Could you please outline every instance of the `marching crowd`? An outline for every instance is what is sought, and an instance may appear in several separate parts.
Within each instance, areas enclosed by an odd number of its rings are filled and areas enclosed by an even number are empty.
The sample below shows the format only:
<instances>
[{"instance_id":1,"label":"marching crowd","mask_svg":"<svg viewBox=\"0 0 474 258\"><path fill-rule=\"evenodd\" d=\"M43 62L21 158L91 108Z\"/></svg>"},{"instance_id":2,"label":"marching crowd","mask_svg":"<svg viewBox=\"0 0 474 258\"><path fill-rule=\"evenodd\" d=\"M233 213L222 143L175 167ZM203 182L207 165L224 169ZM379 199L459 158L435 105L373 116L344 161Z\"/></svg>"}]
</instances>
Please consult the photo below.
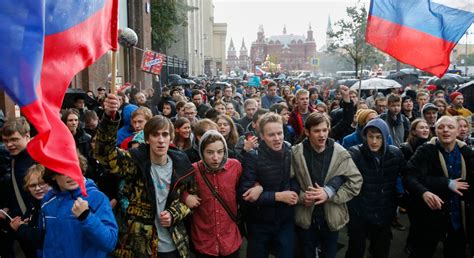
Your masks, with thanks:
<instances>
[{"instance_id":1,"label":"marching crowd","mask_svg":"<svg viewBox=\"0 0 474 258\"><path fill-rule=\"evenodd\" d=\"M163 87L156 93L152 88L140 92L135 88L122 92L106 94L106 87L99 87L97 94L87 92L100 103L89 107L82 95L74 100L75 108L64 110L62 119L74 138L88 196L82 195L79 184L67 176L36 163L25 150L35 131L24 118L7 118L1 129L0 164L0 257L14 257L15 246L19 246L26 257L230 257L239 257L243 238L247 239L246 257L267 258L271 254L278 258L303 257L336 258L339 231L346 226L348 237L347 258L389 257L393 226L400 229L404 227L398 220L399 212L407 212L410 222L405 251L409 257L422 258L433 257L439 242L443 243L444 257L468 257L473 230L473 192L470 186L474 184L473 143L471 136L471 111L464 107L463 94L421 85L411 85L402 90L361 93L342 85L331 91L328 85L309 83L284 84L280 81L268 80L262 89L239 84L213 88L204 82L193 87Z\"/></svg>"}]
</instances>

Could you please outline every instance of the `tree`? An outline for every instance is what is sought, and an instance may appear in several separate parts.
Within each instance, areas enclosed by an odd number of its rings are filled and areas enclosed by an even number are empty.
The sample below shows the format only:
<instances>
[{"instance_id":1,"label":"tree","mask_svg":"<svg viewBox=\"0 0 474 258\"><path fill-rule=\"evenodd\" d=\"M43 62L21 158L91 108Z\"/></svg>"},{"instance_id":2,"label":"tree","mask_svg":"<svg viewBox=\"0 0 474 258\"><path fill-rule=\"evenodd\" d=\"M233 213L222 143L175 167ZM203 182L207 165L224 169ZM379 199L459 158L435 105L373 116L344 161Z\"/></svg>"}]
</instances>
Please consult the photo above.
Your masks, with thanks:
<instances>
[{"instance_id":1,"label":"tree","mask_svg":"<svg viewBox=\"0 0 474 258\"><path fill-rule=\"evenodd\" d=\"M152 48L157 51L163 52L174 43L176 43L176 38L173 32L174 26L187 26L187 12L195 9L195 7L188 6L185 1L177 0L151 0L151 16L152 36Z\"/></svg>"},{"instance_id":2,"label":"tree","mask_svg":"<svg viewBox=\"0 0 474 258\"><path fill-rule=\"evenodd\" d=\"M341 19L335 23L335 30L327 32L330 40L328 47L328 52L339 55L351 63L352 63L356 72L356 76L358 76L360 70L369 65L374 64L382 63L384 59L383 55L376 49L365 42L365 34L367 22L367 9L359 2L354 6L346 8L347 19Z\"/></svg>"}]
</instances>

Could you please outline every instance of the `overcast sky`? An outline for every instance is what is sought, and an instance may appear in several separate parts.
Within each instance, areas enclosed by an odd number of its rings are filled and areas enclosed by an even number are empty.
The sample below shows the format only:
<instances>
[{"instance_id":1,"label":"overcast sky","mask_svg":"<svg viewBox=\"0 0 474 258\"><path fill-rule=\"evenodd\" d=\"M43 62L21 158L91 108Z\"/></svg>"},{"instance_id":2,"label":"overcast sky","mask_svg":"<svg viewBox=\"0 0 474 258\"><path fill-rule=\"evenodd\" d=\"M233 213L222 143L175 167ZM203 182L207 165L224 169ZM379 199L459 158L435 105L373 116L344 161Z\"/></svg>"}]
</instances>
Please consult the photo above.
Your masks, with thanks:
<instances>
[{"instance_id":1,"label":"overcast sky","mask_svg":"<svg viewBox=\"0 0 474 258\"><path fill-rule=\"evenodd\" d=\"M227 39L226 50L232 37L237 52L240 48L243 37L248 50L250 50L251 43L256 40L259 25L262 23L266 37L273 35L281 35L283 30L284 25L286 24L287 34L306 35L310 23L311 25L318 49L325 44L327 23L330 15L332 23L345 17L346 11L346 7L354 5L357 0L301 0L289 1L280 0L276 1L266 0L214 0L214 21L227 23ZM362 1L368 5L368 0Z\"/></svg>"},{"instance_id":2,"label":"overcast sky","mask_svg":"<svg viewBox=\"0 0 474 258\"><path fill-rule=\"evenodd\" d=\"M306 35L309 24L311 24L318 49L325 44L327 23L330 15L332 23L346 17L346 7L355 5L358 0L296 0L292 1L286 0L214 0L214 21L227 23L227 31L226 50L227 50L231 37L238 52L240 48L243 37L248 50L250 50L251 43L256 40L259 25L262 24L264 28L265 36L281 35L285 24L287 29L287 34ZM469 38L470 43L474 42L474 37L473 26L471 26ZM368 9L369 0L362 0ZM459 43L464 43L464 36Z\"/></svg>"}]
</instances>

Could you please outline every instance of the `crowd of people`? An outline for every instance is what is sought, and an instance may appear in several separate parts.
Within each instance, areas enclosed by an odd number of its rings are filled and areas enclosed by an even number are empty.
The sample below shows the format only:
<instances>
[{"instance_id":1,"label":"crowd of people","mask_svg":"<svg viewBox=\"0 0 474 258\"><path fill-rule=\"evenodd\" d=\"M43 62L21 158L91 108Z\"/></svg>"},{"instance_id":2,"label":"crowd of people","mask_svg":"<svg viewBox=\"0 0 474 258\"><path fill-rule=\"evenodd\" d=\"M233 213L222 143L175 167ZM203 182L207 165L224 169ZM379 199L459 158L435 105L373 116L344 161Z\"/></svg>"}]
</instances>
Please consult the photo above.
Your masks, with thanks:
<instances>
[{"instance_id":1,"label":"crowd of people","mask_svg":"<svg viewBox=\"0 0 474 258\"><path fill-rule=\"evenodd\" d=\"M25 149L35 132L24 118L7 118L1 129L0 161L0 257L13 257L19 249L27 257L149 257L171 258L186 257L221 257L236 258L241 256L243 239L247 241L246 256L250 258L267 258L271 254L278 258L303 257L336 257L340 229L346 227L349 238L345 258L389 257L393 229L405 230L398 218L401 211L408 214L410 225L405 250L410 258L432 258L439 242L443 243L444 257L469 257L474 219L473 200L474 168L471 111L464 107L463 94L420 84L382 92L357 92L342 84L331 90L330 85L314 83L287 84L277 80L267 80L263 87L227 84L213 89L206 80L192 88L179 86L108 93L105 87L87 93L99 103L90 107L80 95L74 101L75 108L63 110L62 119L74 138L88 196L82 194L78 183L59 171L53 171L34 161Z\"/></svg>"}]
</instances>

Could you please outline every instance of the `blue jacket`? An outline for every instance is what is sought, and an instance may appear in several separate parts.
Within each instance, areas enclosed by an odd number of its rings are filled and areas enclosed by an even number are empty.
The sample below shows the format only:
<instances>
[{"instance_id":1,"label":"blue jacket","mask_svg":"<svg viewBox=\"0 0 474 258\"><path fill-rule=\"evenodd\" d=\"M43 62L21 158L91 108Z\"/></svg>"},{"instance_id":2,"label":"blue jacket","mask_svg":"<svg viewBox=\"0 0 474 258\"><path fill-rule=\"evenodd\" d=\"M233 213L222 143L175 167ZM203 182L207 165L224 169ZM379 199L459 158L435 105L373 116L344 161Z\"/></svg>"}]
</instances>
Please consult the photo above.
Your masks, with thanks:
<instances>
[{"instance_id":1,"label":"blue jacket","mask_svg":"<svg viewBox=\"0 0 474 258\"><path fill-rule=\"evenodd\" d=\"M266 95L261 98L261 102L262 108L269 109L273 104L278 103L284 101L281 97L277 95L278 96L271 97L268 95Z\"/></svg>"},{"instance_id":2,"label":"blue jacket","mask_svg":"<svg viewBox=\"0 0 474 258\"><path fill-rule=\"evenodd\" d=\"M362 144L364 141L363 137L362 136L362 128L361 128L358 126L357 126L355 131L352 133L344 137L341 145L346 149L348 149L353 146ZM388 134L388 139L387 141L388 145L392 145L393 143L392 137L389 135Z\"/></svg>"},{"instance_id":3,"label":"blue jacket","mask_svg":"<svg viewBox=\"0 0 474 258\"><path fill-rule=\"evenodd\" d=\"M138 110L138 106L131 104L130 104L126 106L125 107L122 112L121 117L123 117L124 125L118 130L117 135L117 147L118 145L119 147L123 140L124 140L132 135L133 135L133 130L131 127L131 118L133 113L137 108Z\"/></svg>"},{"instance_id":4,"label":"blue jacket","mask_svg":"<svg viewBox=\"0 0 474 258\"><path fill-rule=\"evenodd\" d=\"M81 258L86 257L91 258L106 257L107 253L114 250L118 236L118 227L108 199L103 193L98 190L94 182L88 179L86 182L87 197L83 196L79 188L73 191L62 192L56 189L50 190L43 199L42 210L42 219L41 226L45 229L45 233L43 249L43 257L48 258L60 258L65 257L72 258L76 257ZM75 201L79 196L88 202L90 213L83 221L79 221L72 213L71 209Z\"/></svg>"}]
</instances>

